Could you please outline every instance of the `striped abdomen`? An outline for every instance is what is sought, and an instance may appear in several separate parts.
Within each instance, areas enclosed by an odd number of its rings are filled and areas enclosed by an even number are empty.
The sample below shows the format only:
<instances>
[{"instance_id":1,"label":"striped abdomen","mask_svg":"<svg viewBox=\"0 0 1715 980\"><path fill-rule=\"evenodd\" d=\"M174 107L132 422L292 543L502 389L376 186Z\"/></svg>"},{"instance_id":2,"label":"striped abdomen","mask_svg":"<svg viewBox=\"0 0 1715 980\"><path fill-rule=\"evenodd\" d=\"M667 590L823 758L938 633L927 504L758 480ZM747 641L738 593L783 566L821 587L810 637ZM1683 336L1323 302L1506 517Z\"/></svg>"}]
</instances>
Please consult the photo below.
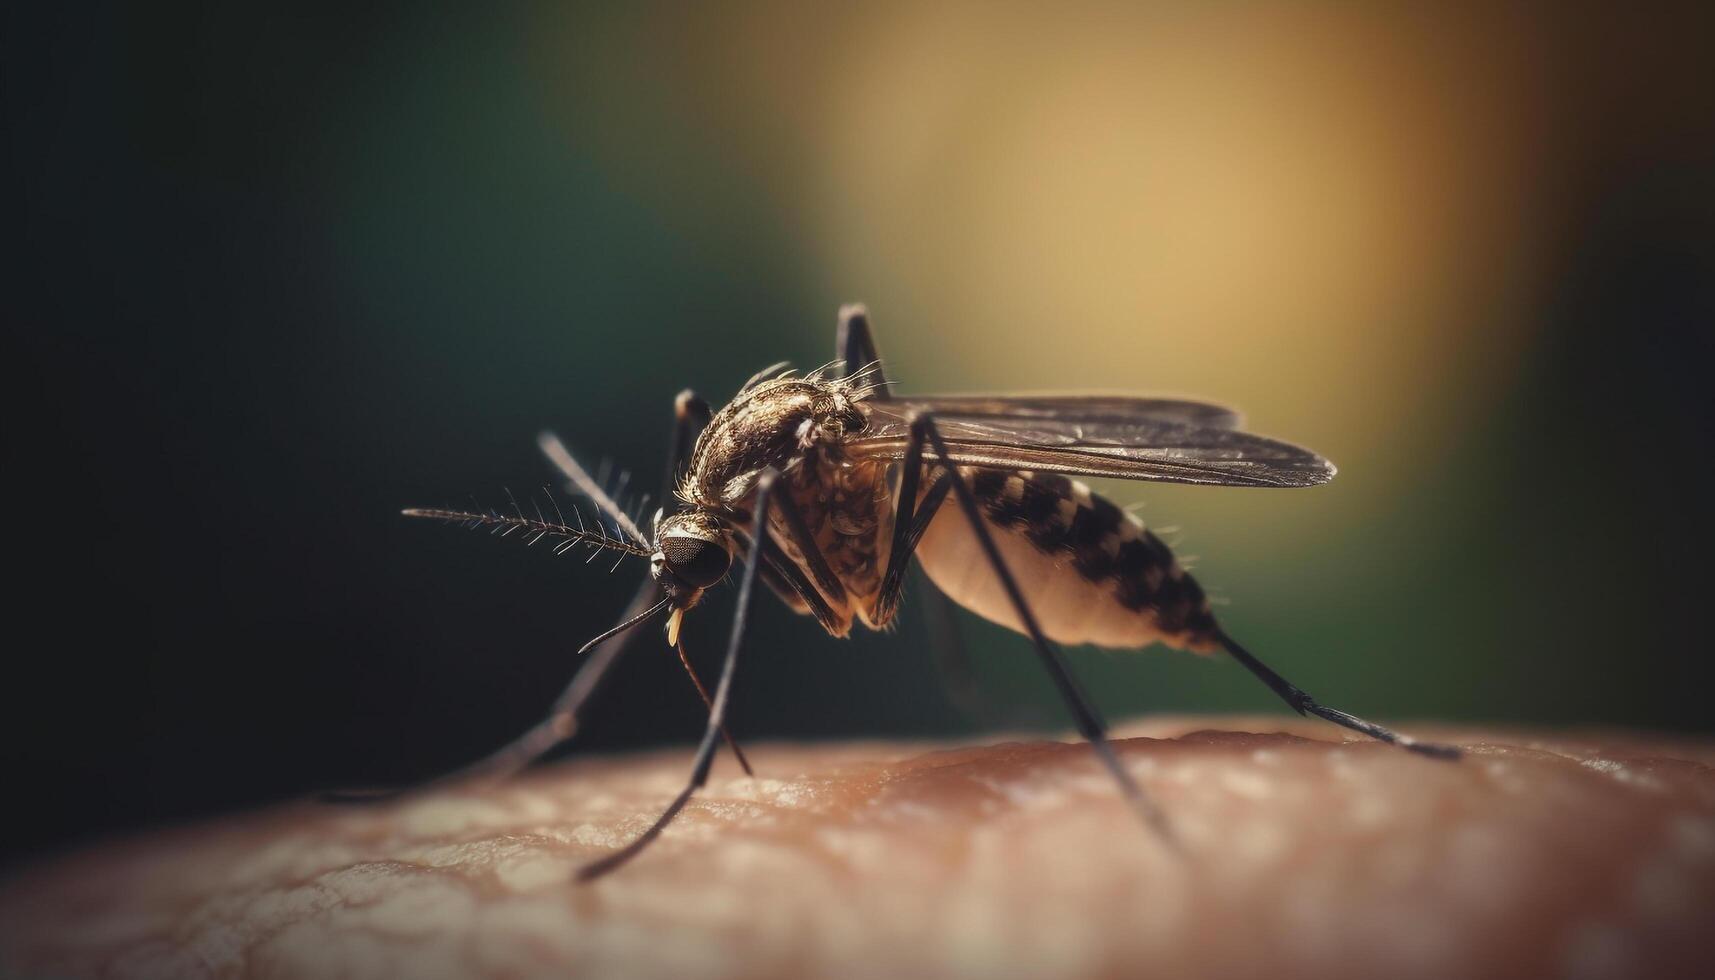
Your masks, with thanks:
<instances>
[{"instance_id":1,"label":"striped abdomen","mask_svg":"<svg viewBox=\"0 0 1715 980\"><path fill-rule=\"evenodd\" d=\"M975 493L994 538L1046 635L1061 643L1136 648L1154 642L1201 651L1215 649L1215 621L1201 587L1178 564L1168 547L1137 519L1079 482L1059 475L960 467L960 472ZM931 579L956 602L991 620L1022 632L1017 616L955 499L949 495L915 552Z\"/></svg>"}]
</instances>

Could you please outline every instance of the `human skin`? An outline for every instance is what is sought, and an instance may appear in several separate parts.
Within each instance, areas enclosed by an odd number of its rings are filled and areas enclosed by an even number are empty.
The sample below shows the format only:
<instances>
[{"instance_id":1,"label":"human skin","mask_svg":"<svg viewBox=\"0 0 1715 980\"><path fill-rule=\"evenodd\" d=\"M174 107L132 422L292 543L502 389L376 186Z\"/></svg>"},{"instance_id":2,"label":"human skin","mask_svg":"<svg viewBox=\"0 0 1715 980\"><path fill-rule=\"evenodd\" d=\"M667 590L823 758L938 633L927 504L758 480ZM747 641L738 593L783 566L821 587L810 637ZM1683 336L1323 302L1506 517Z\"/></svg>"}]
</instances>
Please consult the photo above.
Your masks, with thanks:
<instances>
[{"instance_id":1,"label":"human skin","mask_svg":"<svg viewBox=\"0 0 1715 980\"><path fill-rule=\"evenodd\" d=\"M631 839L682 784L689 753L672 751L548 766L503 786L455 787L375 807L345 808L305 802L103 845L23 871L0 888L0 972L8 976L439 977L488 976L761 977L875 976L1590 977L1715 975L1708 943L1715 917L1715 744L1615 732L1543 733L1407 726L1414 734L1467 746L1461 762L1433 761L1293 718L1182 718L1132 725L1117 734L1120 757L1171 818L1177 850L1145 830L1083 744L1040 741L950 747L876 743L748 747L759 778L744 778L724 754L707 788L655 846L608 878L576 885L573 869Z\"/></svg>"}]
</instances>

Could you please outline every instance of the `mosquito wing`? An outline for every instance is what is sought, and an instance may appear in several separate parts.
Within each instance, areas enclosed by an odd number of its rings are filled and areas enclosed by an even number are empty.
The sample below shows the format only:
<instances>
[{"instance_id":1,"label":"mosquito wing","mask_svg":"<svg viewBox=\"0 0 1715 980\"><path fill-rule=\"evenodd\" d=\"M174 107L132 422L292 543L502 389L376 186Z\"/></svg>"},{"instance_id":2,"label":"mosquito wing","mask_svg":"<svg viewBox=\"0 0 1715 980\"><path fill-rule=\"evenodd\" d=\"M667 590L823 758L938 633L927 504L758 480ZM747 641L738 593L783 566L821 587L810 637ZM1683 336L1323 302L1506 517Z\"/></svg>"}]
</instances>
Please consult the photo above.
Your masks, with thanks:
<instances>
[{"instance_id":1,"label":"mosquito wing","mask_svg":"<svg viewBox=\"0 0 1715 980\"><path fill-rule=\"evenodd\" d=\"M1073 421L1086 426L1135 424L1140 421L1172 422L1216 429L1235 429L1243 422L1238 412L1225 406L1191 400L1086 393L1072 394L1053 393L924 395L902 396L890 403L906 412L931 410L941 415L965 418L989 418Z\"/></svg>"},{"instance_id":2,"label":"mosquito wing","mask_svg":"<svg viewBox=\"0 0 1715 980\"><path fill-rule=\"evenodd\" d=\"M871 419L867 428L842 444L853 457L903 459L909 438L910 418L919 413L932 411L955 464L1006 470L1037 470L1067 474L1208 485L1263 487L1303 487L1326 483L1335 473L1334 465L1313 452L1279 441L1236 431L1238 417L1228 410L1198 402L1107 396L946 396L864 402ZM925 447L925 458L934 458L933 449Z\"/></svg>"}]
</instances>

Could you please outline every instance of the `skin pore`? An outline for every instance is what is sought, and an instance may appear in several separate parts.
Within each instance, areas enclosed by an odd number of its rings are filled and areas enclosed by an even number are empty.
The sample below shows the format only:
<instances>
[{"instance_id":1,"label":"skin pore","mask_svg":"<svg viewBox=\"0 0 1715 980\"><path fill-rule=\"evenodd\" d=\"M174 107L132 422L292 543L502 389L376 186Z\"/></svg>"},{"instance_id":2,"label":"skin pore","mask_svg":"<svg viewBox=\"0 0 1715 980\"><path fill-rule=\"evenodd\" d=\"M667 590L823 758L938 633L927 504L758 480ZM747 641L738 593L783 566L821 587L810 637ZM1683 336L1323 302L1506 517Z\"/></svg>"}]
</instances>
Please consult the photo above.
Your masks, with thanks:
<instances>
[{"instance_id":1,"label":"skin pore","mask_svg":"<svg viewBox=\"0 0 1715 980\"><path fill-rule=\"evenodd\" d=\"M749 977L957 975L1054 977L1152 975L1379 976L1690 975L1715 915L1715 745L1610 732L1552 734L1413 726L1412 730L1469 747L1454 765L1343 737L1323 723L1272 717L1155 719L1116 731L1120 759L1169 814L1183 853L1176 854L1140 826L1087 746L1043 740L960 746L875 743L749 746L755 780L722 755L709 784L651 851L613 875L584 886L570 882L574 868L631 840L683 781L687 752L671 751L549 765L499 787L452 787L367 809L299 803L101 845L15 873L0 888L0 974L26 976L508 976Z\"/></svg>"}]
</instances>

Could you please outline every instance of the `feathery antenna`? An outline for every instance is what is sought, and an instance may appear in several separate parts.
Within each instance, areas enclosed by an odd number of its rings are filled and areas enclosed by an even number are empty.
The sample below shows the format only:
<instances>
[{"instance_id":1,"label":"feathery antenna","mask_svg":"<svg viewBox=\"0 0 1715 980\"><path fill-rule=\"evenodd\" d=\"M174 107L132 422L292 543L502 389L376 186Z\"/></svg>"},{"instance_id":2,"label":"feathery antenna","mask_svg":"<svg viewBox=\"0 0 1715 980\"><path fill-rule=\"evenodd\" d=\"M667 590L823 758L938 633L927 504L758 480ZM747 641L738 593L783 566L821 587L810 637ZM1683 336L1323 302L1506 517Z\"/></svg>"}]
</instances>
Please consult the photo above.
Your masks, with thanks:
<instances>
[{"instance_id":1,"label":"feathery antenna","mask_svg":"<svg viewBox=\"0 0 1715 980\"><path fill-rule=\"evenodd\" d=\"M478 507L472 510L437 508L412 508L401 511L407 517L443 520L472 529L486 528L501 538L522 530L527 547L546 539L554 539L554 554L562 555L581 545L592 548L592 557L603 550L613 550L625 555L648 558L652 555L651 549L634 541L610 533L604 523L585 524L579 511L571 509L577 524L568 523L556 500L550 495L550 502L554 503L559 520L546 520L538 505L535 516L527 515L513 498L514 514Z\"/></svg>"}]
</instances>

